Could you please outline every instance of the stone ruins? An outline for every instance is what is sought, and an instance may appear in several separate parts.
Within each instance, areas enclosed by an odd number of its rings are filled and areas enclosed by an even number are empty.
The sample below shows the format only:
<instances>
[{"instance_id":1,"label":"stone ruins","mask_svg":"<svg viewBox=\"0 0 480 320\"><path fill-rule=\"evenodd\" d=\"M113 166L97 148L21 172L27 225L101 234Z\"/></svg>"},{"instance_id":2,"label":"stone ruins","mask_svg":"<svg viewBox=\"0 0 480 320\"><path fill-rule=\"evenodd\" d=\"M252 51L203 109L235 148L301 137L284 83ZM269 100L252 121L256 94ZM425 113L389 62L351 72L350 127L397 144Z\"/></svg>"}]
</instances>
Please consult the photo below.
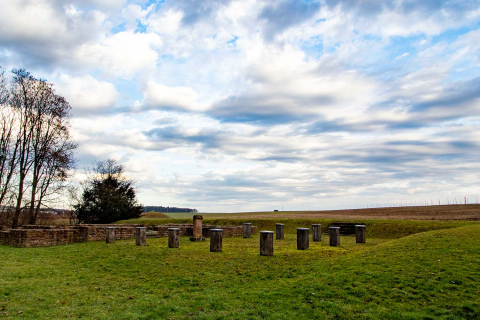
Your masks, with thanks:
<instances>
[{"instance_id":1,"label":"stone ruins","mask_svg":"<svg viewBox=\"0 0 480 320\"><path fill-rule=\"evenodd\" d=\"M205 241L205 238L210 238L210 252L222 252L222 241L223 237L243 236L243 238L250 238L252 234L256 234L257 227L245 222L242 226L223 226L203 225L203 217L196 214L193 218L193 224L174 224L147 226L143 225L107 225L89 224L74 226L43 226L29 225L6 231L0 231L0 244L8 245L16 247L40 247L92 241L106 241L106 243L114 244L116 240L135 239L136 246L146 246L146 237L168 237L168 248L179 248L179 236L190 237L190 241ZM365 243L366 237L366 226L352 223L332 223L328 228L330 237L329 242L330 246L340 246L340 235L354 233L356 237L356 243ZM260 256L273 256L273 239L274 231L260 231ZM309 240L310 228L297 228L297 250L309 250ZM321 242L321 224L312 224L312 241ZM284 225L276 223L277 240L284 240Z\"/></svg>"},{"instance_id":2,"label":"stone ruins","mask_svg":"<svg viewBox=\"0 0 480 320\"><path fill-rule=\"evenodd\" d=\"M202 225L203 216L197 216L196 220L200 222L195 230L195 224L178 224L156 225L151 226L138 224L125 225L125 224L112 225L88 224L81 224L77 226L50 226L28 225L5 231L0 231L0 244L18 247L42 247L92 241L104 241L107 237L108 227L115 227L115 239L110 241L118 240L135 239L135 232L136 227L145 227L145 231L146 237L168 237L168 228L178 228L178 237L187 236L205 240L205 238L210 238L210 229L223 229L223 237L230 237L243 236L243 226ZM252 233L256 234L256 227L252 227Z\"/></svg>"}]
</instances>

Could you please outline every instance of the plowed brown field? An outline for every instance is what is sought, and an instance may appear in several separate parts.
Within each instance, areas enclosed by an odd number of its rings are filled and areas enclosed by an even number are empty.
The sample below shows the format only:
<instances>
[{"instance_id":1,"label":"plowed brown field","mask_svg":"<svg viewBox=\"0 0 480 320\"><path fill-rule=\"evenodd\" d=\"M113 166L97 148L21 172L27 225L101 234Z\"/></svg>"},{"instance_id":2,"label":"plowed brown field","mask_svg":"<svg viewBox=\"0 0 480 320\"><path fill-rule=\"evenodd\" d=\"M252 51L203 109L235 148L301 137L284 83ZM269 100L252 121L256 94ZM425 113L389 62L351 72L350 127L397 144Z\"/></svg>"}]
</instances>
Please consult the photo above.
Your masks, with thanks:
<instances>
[{"instance_id":1,"label":"plowed brown field","mask_svg":"<svg viewBox=\"0 0 480 320\"><path fill-rule=\"evenodd\" d=\"M258 219L271 218L332 218L355 219L380 219L415 220L465 220L480 221L480 204L467 204L465 205L451 205L429 206L394 207L386 208L370 208L342 210L316 211L296 211L274 212L253 212L222 214L203 214L209 218L246 218L246 217Z\"/></svg>"}]
</instances>

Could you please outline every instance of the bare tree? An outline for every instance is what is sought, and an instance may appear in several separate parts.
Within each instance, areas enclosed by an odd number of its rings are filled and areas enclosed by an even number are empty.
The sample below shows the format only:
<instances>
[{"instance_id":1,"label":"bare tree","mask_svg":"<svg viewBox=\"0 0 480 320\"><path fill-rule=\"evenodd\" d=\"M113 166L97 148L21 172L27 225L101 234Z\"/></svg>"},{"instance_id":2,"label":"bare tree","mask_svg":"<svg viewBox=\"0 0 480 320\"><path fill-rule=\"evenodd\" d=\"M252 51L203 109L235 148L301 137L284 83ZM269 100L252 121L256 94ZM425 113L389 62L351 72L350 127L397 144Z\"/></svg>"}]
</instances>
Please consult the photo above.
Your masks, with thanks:
<instances>
[{"instance_id":1,"label":"bare tree","mask_svg":"<svg viewBox=\"0 0 480 320\"><path fill-rule=\"evenodd\" d=\"M44 100L42 104L38 106L34 116L35 130L32 139L32 152L33 156L32 179L30 193L29 224L34 224L42 202L47 195L56 194L62 187L64 182L68 176L69 170L74 166L73 157L73 151L78 145L70 141L69 124L70 110L70 106L64 98L55 94L51 85L44 87Z\"/></svg>"},{"instance_id":2,"label":"bare tree","mask_svg":"<svg viewBox=\"0 0 480 320\"><path fill-rule=\"evenodd\" d=\"M44 157L44 163L40 165L43 169L34 179L36 182L35 186L32 182L32 194L29 213L29 224L35 224L37 217L42 205L45 205L45 200L48 199L52 200L61 193L61 191L67 187L66 182L67 178L69 178L71 169L75 166L73 151L77 148L77 144L68 140L63 140L63 143L57 145L48 152Z\"/></svg>"},{"instance_id":3,"label":"bare tree","mask_svg":"<svg viewBox=\"0 0 480 320\"><path fill-rule=\"evenodd\" d=\"M13 79L9 97L7 101L8 106L14 112L16 120L15 138L10 148L15 162L10 167L14 167L16 176L15 205L15 210L12 220L12 228L17 227L19 217L23 207L27 204L29 216L29 223L34 223L43 201L52 191L51 186L59 187L68 176L68 172L73 166L73 150L78 146L70 141L69 128L70 106L66 100L54 92L53 85L42 79L37 79L23 69L12 70ZM28 191L29 200L24 199Z\"/></svg>"},{"instance_id":4,"label":"bare tree","mask_svg":"<svg viewBox=\"0 0 480 320\"><path fill-rule=\"evenodd\" d=\"M20 138L18 134L19 118L18 110L16 110L9 105L9 100L10 96L8 88L8 82L4 70L0 67L0 136L0 206L2 209L2 214L7 216L11 214L12 210L6 210L5 204L10 204L15 194L14 186L18 161L19 141ZM8 217L2 217L7 220L10 218Z\"/></svg>"}]
</instances>

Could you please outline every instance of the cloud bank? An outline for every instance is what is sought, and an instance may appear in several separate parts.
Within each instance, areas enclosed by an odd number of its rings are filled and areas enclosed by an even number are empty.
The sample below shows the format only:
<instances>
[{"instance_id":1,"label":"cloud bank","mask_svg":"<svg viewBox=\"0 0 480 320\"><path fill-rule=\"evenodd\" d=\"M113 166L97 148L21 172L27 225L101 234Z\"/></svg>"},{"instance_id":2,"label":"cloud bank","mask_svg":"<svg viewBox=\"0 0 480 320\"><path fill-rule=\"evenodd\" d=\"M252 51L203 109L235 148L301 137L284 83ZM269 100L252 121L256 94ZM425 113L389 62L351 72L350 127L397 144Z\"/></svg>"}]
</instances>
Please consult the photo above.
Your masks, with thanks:
<instances>
[{"instance_id":1,"label":"cloud bank","mask_svg":"<svg viewBox=\"0 0 480 320\"><path fill-rule=\"evenodd\" d=\"M2 2L4 17L0 23L0 65L6 68L24 67L54 83L57 91L66 97L73 107L74 136L81 145L79 152L80 171L95 158L113 157L125 163L129 172L138 183L140 200L149 205L191 206L206 211L268 210L279 209L324 209L368 206L387 203L435 202L464 197L475 203L480 189L479 181L480 69L480 1L317 1L215 0L202 2L185 0L147 1L41 1L25 0Z\"/></svg>"}]
</instances>

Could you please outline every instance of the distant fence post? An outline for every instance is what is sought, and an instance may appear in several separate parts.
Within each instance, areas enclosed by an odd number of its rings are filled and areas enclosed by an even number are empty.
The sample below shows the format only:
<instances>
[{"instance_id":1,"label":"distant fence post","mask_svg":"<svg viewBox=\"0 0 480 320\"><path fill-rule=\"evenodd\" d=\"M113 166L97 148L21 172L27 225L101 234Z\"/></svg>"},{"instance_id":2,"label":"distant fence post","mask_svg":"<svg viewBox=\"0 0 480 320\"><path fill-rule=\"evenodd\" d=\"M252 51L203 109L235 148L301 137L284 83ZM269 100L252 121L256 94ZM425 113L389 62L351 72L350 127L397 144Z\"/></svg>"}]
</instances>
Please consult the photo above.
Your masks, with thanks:
<instances>
[{"instance_id":1,"label":"distant fence post","mask_svg":"<svg viewBox=\"0 0 480 320\"><path fill-rule=\"evenodd\" d=\"M135 230L136 245L139 246L145 246L146 244L146 228L144 227L136 227Z\"/></svg>"},{"instance_id":2,"label":"distant fence post","mask_svg":"<svg viewBox=\"0 0 480 320\"><path fill-rule=\"evenodd\" d=\"M330 246L339 246L340 244L340 227L329 227L330 241Z\"/></svg>"},{"instance_id":3,"label":"distant fence post","mask_svg":"<svg viewBox=\"0 0 480 320\"><path fill-rule=\"evenodd\" d=\"M278 223L276 223L276 240L283 240L284 238L284 224Z\"/></svg>"},{"instance_id":4,"label":"distant fence post","mask_svg":"<svg viewBox=\"0 0 480 320\"><path fill-rule=\"evenodd\" d=\"M312 240L315 242L320 242L321 240L321 224L312 224Z\"/></svg>"},{"instance_id":5,"label":"distant fence post","mask_svg":"<svg viewBox=\"0 0 480 320\"><path fill-rule=\"evenodd\" d=\"M355 225L356 235L356 243L365 243L366 241L366 226L364 225Z\"/></svg>"},{"instance_id":6,"label":"distant fence post","mask_svg":"<svg viewBox=\"0 0 480 320\"><path fill-rule=\"evenodd\" d=\"M251 223L243 223L243 238L250 238L251 236Z\"/></svg>"},{"instance_id":7,"label":"distant fence post","mask_svg":"<svg viewBox=\"0 0 480 320\"><path fill-rule=\"evenodd\" d=\"M179 235L180 229L178 228L168 228L168 247L171 248L179 248Z\"/></svg>"},{"instance_id":8,"label":"distant fence post","mask_svg":"<svg viewBox=\"0 0 480 320\"><path fill-rule=\"evenodd\" d=\"M106 243L115 243L115 227L106 227Z\"/></svg>"},{"instance_id":9,"label":"distant fence post","mask_svg":"<svg viewBox=\"0 0 480 320\"><path fill-rule=\"evenodd\" d=\"M210 240L211 238L210 245L210 252L222 252L222 243L223 233L223 229L210 229Z\"/></svg>"},{"instance_id":10,"label":"distant fence post","mask_svg":"<svg viewBox=\"0 0 480 320\"><path fill-rule=\"evenodd\" d=\"M309 249L309 228L297 228L297 250L304 250Z\"/></svg>"},{"instance_id":11,"label":"distant fence post","mask_svg":"<svg viewBox=\"0 0 480 320\"><path fill-rule=\"evenodd\" d=\"M273 236L274 232L272 231L260 231L260 255L263 256L273 256Z\"/></svg>"}]
</instances>

